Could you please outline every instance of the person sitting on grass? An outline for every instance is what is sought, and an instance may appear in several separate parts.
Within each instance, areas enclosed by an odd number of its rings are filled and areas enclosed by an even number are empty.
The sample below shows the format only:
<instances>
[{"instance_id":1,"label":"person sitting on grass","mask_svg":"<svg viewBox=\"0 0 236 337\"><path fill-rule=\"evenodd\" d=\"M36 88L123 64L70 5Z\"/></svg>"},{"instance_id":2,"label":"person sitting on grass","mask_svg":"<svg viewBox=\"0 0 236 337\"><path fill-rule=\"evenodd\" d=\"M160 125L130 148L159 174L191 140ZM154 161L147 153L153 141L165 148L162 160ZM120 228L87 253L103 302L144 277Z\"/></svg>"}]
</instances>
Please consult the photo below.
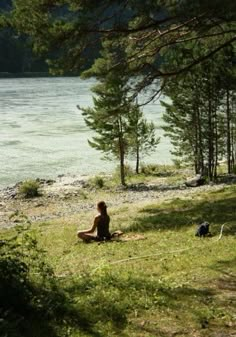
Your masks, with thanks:
<instances>
[{"instance_id":1,"label":"person sitting on grass","mask_svg":"<svg viewBox=\"0 0 236 337\"><path fill-rule=\"evenodd\" d=\"M96 217L95 217L93 226L89 229L88 230L80 231L77 234L78 238L82 239L84 242L99 241L106 241L111 239L111 235L109 231L109 227L110 219L109 215L107 213L107 207L105 202L104 201L100 201L97 205L97 209L99 213ZM94 233L97 232L97 234Z\"/></svg>"}]
</instances>

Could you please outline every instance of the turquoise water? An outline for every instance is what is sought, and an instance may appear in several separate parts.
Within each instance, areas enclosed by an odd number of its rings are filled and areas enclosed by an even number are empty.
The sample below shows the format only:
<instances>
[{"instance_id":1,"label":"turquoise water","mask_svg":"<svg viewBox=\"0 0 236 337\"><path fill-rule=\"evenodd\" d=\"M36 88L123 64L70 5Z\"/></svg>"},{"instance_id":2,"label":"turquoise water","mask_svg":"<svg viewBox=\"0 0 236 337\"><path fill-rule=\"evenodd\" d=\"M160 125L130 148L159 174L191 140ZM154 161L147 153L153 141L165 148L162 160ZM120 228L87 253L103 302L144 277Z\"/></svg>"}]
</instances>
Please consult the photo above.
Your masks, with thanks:
<instances>
[{"instance_id":1,"label":"turquoise water","mask_svg":"<svg viewBox=\"0 0 236 337\"><path fill-rule=\"evenodd\" d=\"M87 140L94 134L87 128L79 111L75 106L88 106L92 104L92 98L90 88L95 81L91 80L84 81L77 78L28 78L26 79L0 79L0 185L0 187L6 186L30 177L53 178L60 174L88 175L103 172L110 172L118 164L114 161L103 161L100 153L89 147ZM162 137L156 152L144 159L145 162L160 163L170 163L170 144L168 138ZM157 134L163 136L163 131L157 127L162 124L161 117L163 109L158 102L147 105L144 109L146 118L153 121L157 128Z\"/></svg>"}]
</instances>

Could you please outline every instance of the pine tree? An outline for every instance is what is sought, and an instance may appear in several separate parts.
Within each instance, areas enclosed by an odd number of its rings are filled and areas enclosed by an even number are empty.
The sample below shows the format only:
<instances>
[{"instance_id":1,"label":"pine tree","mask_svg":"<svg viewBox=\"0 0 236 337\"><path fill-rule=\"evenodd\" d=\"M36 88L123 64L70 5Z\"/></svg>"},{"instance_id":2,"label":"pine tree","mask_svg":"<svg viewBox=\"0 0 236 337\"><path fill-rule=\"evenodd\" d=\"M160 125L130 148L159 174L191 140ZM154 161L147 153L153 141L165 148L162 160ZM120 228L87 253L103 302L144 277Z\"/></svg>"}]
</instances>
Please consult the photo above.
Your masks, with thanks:
<instances>
[{"instance_id":1,"label":"pine tree","mask_svg":"<svg viewBox=\"0 0 236 337\"><path fill-rule=\"evenodd\" d=\"M236 2L231 0L218 1L214 0L202 1L153 0L145 1L121 0L117 1L57 0L14 0L11 20L7 19L7 23L15 27L17 31L30 36L36 52L46 52L47 58L51 58L50 66L54 71L78 74L83 70L89 55L97 55L97 48L100 44L100 40L104 38L114 41L118 38L129 41L128 63L127 57L119 59L124 71L128 71L131 76L136 76L137 88L146 87L161 77L164 78L185 72L189 72L198 64L212 57L229 45L235 43ZM189 61L177 66L167 60L165 54L177 46L181 46L183 53L183 59ZM185 48L185 43L190 40L201 45L200 52L196 57L188 57L193 51ZM203 49L206 38L213 42L208 50ZM164 71L162 65L164 60L165 65L168 61L168 67ZM220 39L215 39L216 35Z\"/></svg>"},{"instance_id":2,"label":"pine tree","mask_svg":"<svg viewBox=\"0 0 236 337\"><path fill-rule=\"evenodd\" d=\"M91 89L95 95L93 98L94 108L83 108L83 114L87 125L98 134L88 143L94 148L105 153L107 158L112 156L119 159L121 184L125 186L125 159L128 155L135 156L136 160L136 172L139 173L140 157L154 150L159 141L155 136L155 127L153 123L147 122L137 104L132 101L132 97L130 96L129 79L121 70L119 74L115 72L109 71L118 61L119 57L123 57L125 52L120 44L120 40L115 43L111 43L104 40L101 58L97 59L92 68L83 74L84 78L94 76L100 81Z\"/></svg>"},{"instance_id":3,"label":"pine tree","mask_svg":"<svg viewBox=\"0 0 236 337\"><path fill-rule=\"evenodd\" d=\"M234 128L233 111L231 101L233 97L233 80L230 81L230 91L229 88L229 81L232 76L232 71L230 77L223 69L229 66L230 57L227 53L221 52L210 62L206 62L200 65L190 74L184 76L178 77L167 83L165 90L166 95L171 98L171 103L162 103L166 109L164 116L166 134L170 137L175 150L174 154L183 158L184 161L195 165L195 173L203 173L208 175L209 181L217 178L217 169L220 159L228 157L228 169L232 168L233 158L233 144L232 133ZM174 54L176 63L180 59L175 50Z\"/></svg>"},{"instance_id":4,"label":"pine tree","mask_svg":"<svg viewBox=\"0 0 236 337\"><path fill-rule=\"evenodd\" d=\"M121 47L119 41L112 43L104 40L101 56L94 64L92 68L83 74L84 77L90 77L95 76L99 82L91 89L95 95L93 98L94 108L82 108L86 124L97 133L89 143L91 146L104 153L106 158L110 158L112 156L119 160L120 174L121 185L126 185L125 176L125 159L128 154L129 139L129 114L133 109L133 104L128 97L128 79L121 70L119 75L109 70L113 65L117 63L120 57L123 57L124 51Z\"/></svg>"},{"instance_id":5,"label":"pine tree","mask_svg":"<svg viewBox=\"0 0 236 337\"><path fill-rule=\"evenodd\" d=\"M140 161L142 157L148 156L151 152L155 150L160 141L160 138L156 137L155 130L155 126L153 122L149 122L144 118L143 113L137 105L130 111L129 118L129 149L130 154L136 158L136 163L135 170L136 174L139 174Z\"/></svg>"},{"instance_id":6,"label":"pine tree","mask_svg":"<svg viewBox=\"0 0 236 337\"><path fill-rule=\"evenodd\" d=\"M119 159L120 167L120 174L121 184L125 186L125 159L128 149L128 128L127 111L128 107L124 99L124 95L121 89L122 83L118 78L110 79L106 82L95 86L92 90L97 96L93 98L94 108L86 108L82 109L86 124L99 135L93 137L93 139L89 141L90 146L106 154L106 158L112 155L114 157Z\"/></svg>"}]
</instances>

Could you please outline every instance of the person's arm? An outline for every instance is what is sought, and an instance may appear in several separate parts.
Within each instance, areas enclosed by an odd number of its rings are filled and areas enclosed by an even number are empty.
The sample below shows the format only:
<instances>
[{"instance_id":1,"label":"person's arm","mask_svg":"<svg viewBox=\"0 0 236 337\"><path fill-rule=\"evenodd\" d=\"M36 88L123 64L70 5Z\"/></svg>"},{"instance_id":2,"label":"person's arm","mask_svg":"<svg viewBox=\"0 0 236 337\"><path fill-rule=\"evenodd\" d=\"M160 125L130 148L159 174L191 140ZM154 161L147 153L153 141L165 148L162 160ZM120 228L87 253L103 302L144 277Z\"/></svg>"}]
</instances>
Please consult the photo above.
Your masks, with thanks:
<instances>
[{"instance_id":1,"label":"person's arm","mask_svg":"<svg viewBox=\"0 0 236 337\"><path fill-rule=\"evenodd\" d=\"M91 228L85 232L83 233L88 233L89 234L94 233L97 227L99 219L99 216L96 216L94 220L93 226Z\"/></svg>"}]
</instances>

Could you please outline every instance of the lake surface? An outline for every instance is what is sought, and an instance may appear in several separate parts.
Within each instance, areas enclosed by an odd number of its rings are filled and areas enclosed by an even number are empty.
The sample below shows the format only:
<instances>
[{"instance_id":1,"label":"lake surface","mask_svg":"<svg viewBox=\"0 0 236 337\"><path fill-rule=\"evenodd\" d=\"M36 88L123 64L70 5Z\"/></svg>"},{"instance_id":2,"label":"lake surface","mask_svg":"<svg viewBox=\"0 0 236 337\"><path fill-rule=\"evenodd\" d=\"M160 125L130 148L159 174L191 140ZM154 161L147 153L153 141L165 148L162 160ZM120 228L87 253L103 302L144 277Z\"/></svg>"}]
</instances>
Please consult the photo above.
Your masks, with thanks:
<instances>
[{"instance_id":1,"label":"lake surface","mask_svg":"<svg viewBox=\"0 0 236 337\"><path fill-rule=\"evenodd\" d=\"M110 161L102 160L102 154L89 146L87 141L95 134L86 127L80 111L76 108L78 104L85 107L92 105L92 97L90 89L94 83L93 79L84 81L78 78L29 78L25 79L0 79L0 188L28 178L54 178L60 174L67 174L86 175L112 171L117 164L116 160ZM162 123L161 117L163 109L158 101L143 108L147 119L154 122L157 128L157 135L161 136L161 141L156 151L144 159L144 163L170 163L171 159L170 152L171 146L168 138L163 137L163 131L159 128Z\"/></svg>"}]
</instances>

